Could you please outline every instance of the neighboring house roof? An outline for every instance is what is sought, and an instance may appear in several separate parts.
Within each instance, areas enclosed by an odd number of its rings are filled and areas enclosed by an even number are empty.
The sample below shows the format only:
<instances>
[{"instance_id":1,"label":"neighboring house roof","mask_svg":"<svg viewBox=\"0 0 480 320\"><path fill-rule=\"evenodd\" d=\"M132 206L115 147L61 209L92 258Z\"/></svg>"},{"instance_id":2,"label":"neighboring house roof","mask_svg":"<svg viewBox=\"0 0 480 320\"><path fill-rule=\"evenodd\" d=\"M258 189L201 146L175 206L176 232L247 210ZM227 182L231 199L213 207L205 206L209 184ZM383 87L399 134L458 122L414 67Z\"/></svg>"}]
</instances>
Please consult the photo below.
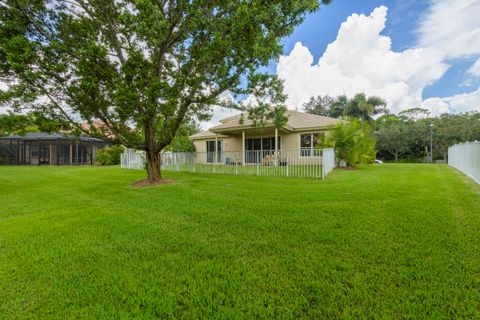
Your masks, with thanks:
<instances>
[{"instance_id":1,"label":"neighboring house roof","mask_svg":"<svg viewBox=\"0 0 480 320\"><path fill-rule=\"evenodd\" d=\"M333 126L342 121L341 120L333 118L315 115L291 110L288 110L286 113L288 120L284 127L284 129L291 131L299 131L311 129L320 129ZM207 131L200 133L202 136L206 136L210 134L214 137L214 133L227 132L233 130L251 128L254 123L244 115L243 122L241 124L241 114L220 120L220 124L211 128ZM273 122L267 123L267 127L273 127ZM200 138L194 135L190 138Z\"/></svg>"},{"instance_id":2,"label":"neighboring house roof","mask_svg":"<svg viewBox=\"0 0 480 320\"><path fill-rule=\"evenodd\" d=\"M80 125L82 129L83 130L88 132L92 127L96 129L104 129L107 138L115 138L115 136L107 127L104 122L98 119L94 119L90 125L88 122L83 123Z\"/></svg>"}]
</instances>

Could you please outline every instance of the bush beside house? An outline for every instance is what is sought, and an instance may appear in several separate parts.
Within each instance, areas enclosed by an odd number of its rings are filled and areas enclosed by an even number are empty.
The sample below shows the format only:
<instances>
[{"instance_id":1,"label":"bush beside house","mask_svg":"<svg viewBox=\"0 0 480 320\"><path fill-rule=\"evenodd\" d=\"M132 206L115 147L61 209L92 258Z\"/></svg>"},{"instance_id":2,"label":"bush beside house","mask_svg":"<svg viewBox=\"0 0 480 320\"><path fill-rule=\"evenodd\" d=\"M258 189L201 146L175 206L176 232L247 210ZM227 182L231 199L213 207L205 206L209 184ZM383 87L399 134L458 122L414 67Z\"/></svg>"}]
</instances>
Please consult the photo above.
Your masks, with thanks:
<instances>
[{"instance_id":1,"label":"bush beside house","mask_svg":"<svg viewBox=\"0 0 480 320\"><path fill-rule=\"evenodd\" d=\"M352 166L363 163L372 163L375 158L376 152L375 147L376 143L376 139L374 138L371 126L367 123L360 120L354 119L347 122L342 122L336 125L326 137L323 146L335 148L336 156L339 161L339 167Z\"/></svg>"},{"instance_id":2,"label":"bush beside house","mask_svg":"<svg viewBox=\"0 0 480 320\"><path fill-rule=\"evenodd\" d=\"M120 163L121 154L124 152L124 147L121 145L115 145L109 148L105 148L97 151L95 159L97 164L102 165L119 165Z\"/></svg>"}]
</instances>

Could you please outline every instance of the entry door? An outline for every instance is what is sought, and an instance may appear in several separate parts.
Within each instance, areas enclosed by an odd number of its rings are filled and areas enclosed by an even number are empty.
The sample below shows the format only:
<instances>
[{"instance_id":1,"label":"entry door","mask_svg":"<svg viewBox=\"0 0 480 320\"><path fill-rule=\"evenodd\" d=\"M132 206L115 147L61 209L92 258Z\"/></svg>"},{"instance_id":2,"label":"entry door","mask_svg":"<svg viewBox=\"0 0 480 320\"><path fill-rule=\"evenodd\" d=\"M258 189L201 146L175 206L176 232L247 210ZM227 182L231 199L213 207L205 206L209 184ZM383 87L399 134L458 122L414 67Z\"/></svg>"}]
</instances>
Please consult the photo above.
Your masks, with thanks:
<instances>
[{"instance_id":1,"label":"entry door","mask_svg":"<svg viewBox=\"0 0 480 320\"><path fill-rule=\"evenodd\" d=\"M50 149L49 144L40 143L39 146L39 164L50 164Z\"/></svg>"},{"instance_id":2,"label":"entry door","mask_svg":"<svg viewBox=\"0 0 480 320\"><path fill-rule=\"evenodd\" d=\"M245 140L245 148L246 152L245 159L246 163L254 164L258 163L260 159L260 155L262 148L262 139L260 138L250 138Z\"/></svg>"}]
</instances>

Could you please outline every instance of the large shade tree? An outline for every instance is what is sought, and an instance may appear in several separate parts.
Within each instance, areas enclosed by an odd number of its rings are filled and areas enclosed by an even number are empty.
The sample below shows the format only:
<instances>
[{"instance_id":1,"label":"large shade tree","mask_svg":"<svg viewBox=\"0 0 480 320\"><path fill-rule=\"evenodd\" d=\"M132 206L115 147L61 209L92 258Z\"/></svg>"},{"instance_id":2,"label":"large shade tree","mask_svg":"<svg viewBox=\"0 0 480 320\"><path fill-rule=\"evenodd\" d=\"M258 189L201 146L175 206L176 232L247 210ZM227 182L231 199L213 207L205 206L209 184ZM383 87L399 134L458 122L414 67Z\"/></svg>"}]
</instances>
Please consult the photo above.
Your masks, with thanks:
<instances>
[{"instance_id":1,"label":"large shade tree","mask_svg":"<svg viewBox=\"0 0 480 320\"><path fill-rule=\"evenodd\" d=\"M253 116L270 117L278 116L285 100L278 79L257 72L283 51L279 40L291 33L308 12L316 10L319 5L318 0L227 1L185 0L0 0L0 69L2 80L9 84L9 89L0 95L1 102L17 108L26 105L66 119L77 125L79 121L102 124L82 128L87 134L146 151L149 181L161 180L160 165L160 151L170 143L182 126L193 118L201 119L208 116L212 105L224 105L232 108L273 110L252 112ZM246 94L254 98L255 105L237 103ZM224 99L226 92L234 99ZM266 119L256 119L258 123L264 123Z\"/></svg>"}]
</instances>

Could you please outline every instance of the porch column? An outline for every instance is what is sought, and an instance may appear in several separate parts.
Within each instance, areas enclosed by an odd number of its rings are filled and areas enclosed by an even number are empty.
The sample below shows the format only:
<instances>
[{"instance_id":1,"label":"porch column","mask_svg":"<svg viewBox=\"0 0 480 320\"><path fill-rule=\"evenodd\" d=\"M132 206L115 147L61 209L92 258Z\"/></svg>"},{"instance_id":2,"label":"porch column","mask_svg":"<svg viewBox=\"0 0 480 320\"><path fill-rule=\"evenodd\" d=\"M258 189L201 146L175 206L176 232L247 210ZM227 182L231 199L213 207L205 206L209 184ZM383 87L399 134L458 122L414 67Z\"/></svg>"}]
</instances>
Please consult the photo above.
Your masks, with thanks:
<instances>
[{"instance_id":1,"label":"porch column","mask_svg":"<svg viewBox=\"0 0 480 320\"><path fill-rule=\"evenodd\" d=\"M245 166L245 132L243 129L242 134L242 166Z\"/></svg>"},{"instance_id":2,"label":"porch column","mask_svg":"<svg viewBox=\"0 0 480 320\"><path fill-rule=\"evenodd\" d=\"M214 163L217 163L218 161L218 136L216 132L215 134L215 156L214 154L215 160L214 158Z\"/></svg>"},{"instance_id":3,"label":"porch column","mask_svg":"<svg viewBox=\"0 0 480 320\"><path fill-rule=\"evenodd\" d=\"M274 165L277 166L278 164L278 128L275 128L275 148Z\"/></svg>"}]
</instances>

